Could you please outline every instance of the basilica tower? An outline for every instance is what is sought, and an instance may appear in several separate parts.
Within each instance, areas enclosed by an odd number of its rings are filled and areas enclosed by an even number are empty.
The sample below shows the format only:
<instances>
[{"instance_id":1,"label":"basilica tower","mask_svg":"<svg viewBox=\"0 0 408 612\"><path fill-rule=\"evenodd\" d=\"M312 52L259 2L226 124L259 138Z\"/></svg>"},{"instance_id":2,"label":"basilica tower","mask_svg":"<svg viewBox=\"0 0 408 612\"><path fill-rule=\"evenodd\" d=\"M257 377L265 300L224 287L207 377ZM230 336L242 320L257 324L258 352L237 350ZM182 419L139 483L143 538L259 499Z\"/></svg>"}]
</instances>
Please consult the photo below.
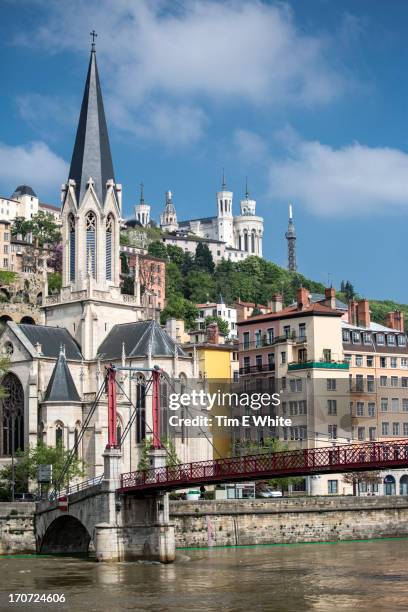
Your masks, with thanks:
<instances>
[{"instance_id":1,"label":"basilica tower","mask_svg":"<svg viewBox=\"0 0 408 612\"><path fill-rule=\"evenodd\" d=\"M217 221L218 231L217 236L218 240L225 242L227 246L234 247L233 230L233 216L232 209L233 193L227 189L224 172L223 173L222 186L220 191L218 191L216 195L217 203Z\"/></svg>"}]
</instances>

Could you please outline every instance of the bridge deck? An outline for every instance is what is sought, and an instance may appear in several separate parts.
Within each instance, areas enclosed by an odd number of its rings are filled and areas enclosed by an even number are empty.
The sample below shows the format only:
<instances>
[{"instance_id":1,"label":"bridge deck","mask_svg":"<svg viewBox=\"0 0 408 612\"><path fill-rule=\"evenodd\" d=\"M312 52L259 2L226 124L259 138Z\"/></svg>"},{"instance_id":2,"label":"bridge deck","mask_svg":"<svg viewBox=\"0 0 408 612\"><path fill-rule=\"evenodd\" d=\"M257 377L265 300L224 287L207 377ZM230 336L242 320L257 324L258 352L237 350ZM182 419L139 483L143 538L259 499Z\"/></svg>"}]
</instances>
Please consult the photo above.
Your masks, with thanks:
<instances>
[{"instance_id":1,"label":"bridge deck","mask_svg":"<svg viewBox=\"0 0 408 612\"><path fill-rule=\"evenodd\" d=\"M263 454L183 464L173 467L167 467L130 472L121 475L121 485L118 491L123 493L152 490L166 490L186 488L196 485L205 485L229 482L291 476L302 476L359 471L365 471L408 467L408 439L386 442L375 442L299 450L292 450L269 454Z\"/></svg>"}]
</instances>

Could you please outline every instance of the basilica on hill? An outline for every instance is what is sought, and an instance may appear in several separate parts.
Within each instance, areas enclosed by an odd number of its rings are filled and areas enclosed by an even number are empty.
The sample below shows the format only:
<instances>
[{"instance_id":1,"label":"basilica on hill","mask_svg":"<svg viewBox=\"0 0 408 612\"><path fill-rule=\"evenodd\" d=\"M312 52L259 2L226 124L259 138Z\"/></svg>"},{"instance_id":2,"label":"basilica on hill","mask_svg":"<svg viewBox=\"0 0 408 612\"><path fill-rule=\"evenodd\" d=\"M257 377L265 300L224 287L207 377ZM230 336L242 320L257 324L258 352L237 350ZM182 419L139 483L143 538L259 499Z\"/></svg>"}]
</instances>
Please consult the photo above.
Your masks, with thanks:
<instances>
[{"instance_id":1,"label":"basilica on hill","mask_svg":"<svg viewBox=\"0 0 408 612\"><path fill-rule=\"evenodd\" d=\"M102 388L106 366L112 363L142 370L118 375L121 388L118 392L118 433L124 430L137 400L140 409L122 448L122 471L136 469L144 438L149 435L151 424L151 392L145 392L148 373L143 371L157 365L167 373L172 385L185 387L187 378L198 377L198 363L194 352L191 357L159 326L154 317L150 320L141 302L139 283L135 282L135 295L123 295L120 289L119 233L122 213L122 187L115 179L95 50L93 43L69 174L61 192L61 205L63 248L63 279L61 292L57 295L48 295L46 274L44 274L43 303L43 325L17 324L9 320L0 338L0 351L9 356L11 365L2 382L7 391L7 397L1 401L0 462L8 462L13 451L35 445L40 439L50 446L60 442L68 449L74 448L92 406L96 403L96 408L79 445L78 454L84 459L89 478L103 473L103 451L107 442L107 400ZM181 438L176 439L177 454L182 462L210 458L211 451L208 440ZM161 388L162 421L160 430L166 435L168 425L167 398L170 392L170 382L162 381Z\"/></svg>"}]
</instances>

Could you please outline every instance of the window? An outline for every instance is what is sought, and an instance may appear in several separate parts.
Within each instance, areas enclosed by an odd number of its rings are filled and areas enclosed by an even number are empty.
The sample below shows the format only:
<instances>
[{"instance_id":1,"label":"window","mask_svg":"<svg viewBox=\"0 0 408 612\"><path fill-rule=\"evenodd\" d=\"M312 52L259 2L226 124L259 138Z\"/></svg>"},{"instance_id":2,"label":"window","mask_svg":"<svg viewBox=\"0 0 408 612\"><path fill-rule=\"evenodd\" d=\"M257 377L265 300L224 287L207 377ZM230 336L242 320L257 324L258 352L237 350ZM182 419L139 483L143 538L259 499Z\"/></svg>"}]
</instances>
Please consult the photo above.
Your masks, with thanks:
<instances>
[{"instance_id":1,"label":"window","mask_svg":"<svg viewBox=\"0 0 408 612\"><path fill-rule=\"evenodd\" d=\"M290 326L284 326L283 328L284 336L287 338L291 337L290 336Z\"/></svg>"},{"instance_id":2,"label":"window","mask_svg":"<svg viewBox=\"0 0 408 612\"><path fill-rule=\"evenodd\" d=\"M323 349L323 358L324 362L328 362L327 363L331 362L331 349Z\"/></svg>"},{"instance_id":3,"label":"window","mask_svg":"<svg viewBox=\"0 0 408 612\"><path fill-rule=\"evenodd\" d=\"M298 411L299 415L306 415L307 413L307 404L306 400L300 400L298 403Z\"/></svg>"},{"instance_id":4,"label":"window","mask_svg":"<svg viewBox=\"0 0 408 612\"><path fill-rule=\"evenodd\" d=\"M368 405L368 416L371 417L375 417L375 403L371 402L369 402Z\"/></svg>"},{"instance_id":5,"label":"window","mask_svg":"<svg viewBox=\"0 0 408 612\"><path fill-rule=\"evenodd\" d=\"M387 412L388 410L388 398L381 398L381 412Z\"/></svg>"},{"instance_id":6,"label":"window","mask_svg":"<svg viewBox=\"0 0 408 612\"><path fill-rule=\"evenodd\" d=\"M380 386L385 387L387 386L387 376L380 376Z\"/></svg>"},{"instance_id":7,"label":"window","mask_svg":"<svg viewBox=\"0 0 408 612\"><path fill-rule=\"evenodd\" d=\"M357 402L356 405L356 415L359 416L364 416L364 402Z\"/></svg>"},{"instance_id":8,"label":"window","mask_svg":"<svg viewBox=\"0 0 408 612\"><path fill-rule=\"evenodd\" d=\"M403 335L398 335L397 338L398 346L406 346L406 337Z\"/></svg>"},{"instance_id":9,"label":"window","mask_svg":"<svg viewBox=\"0 0 408 612\"><path fill-rule=\"evenodd\" d=\"M408 412L408 398L403 398L402 401L402 411L404 412Z\"/></svg>"},{"instance_id":10,"label":"window","mask_svg":"<svg viewBox=\"0 0 408 612\"><path fill-rule=\"evenodd\" d=\"M249 348L250 340L250 336L249 332L244 332L243 335L243 346L244 350L248 349Z\"/></svg>"},{"instance_id":11,"label":"window","mask_svg":"<svg viewBox=\"0 0 408 612\"><path fill-rule=\"evenodd\" d=\"M369 392L371 393L375 391L375 385L374 376L368 375L367 378L367 392Z\"/></svg>"},{"instance_id":12,"label":"window","mask_svg":"<svg viewBox=\"0 0 408 612\"><path fill-rule=\"evenodd\" d=\"M361 355L356 355L355 360L355 364L358 368L359 367L363 366L363 356Z\"/></svg>"},{"instance_id":13,"label":"window","mask_svg":"<svg viewBox=\"0 0 408 612\"><path fill-rule=\"evenodd\" d=\"M269 370L273 370L275 367L275 354L273 353L268 353L268 362Z\"/></svg>"},{"instance_id":14,"label":"window","mask_svg":"<svg viewBox=\"0 0 408 612\"><path fill-rule=\"evenodd\" d=\"M408 388L408 377L402 377L401 380L401 386L404 388Z\"/></svg>"},{"instance_id":15,"label":"window","mask_svg":"<svg viewBox=\"0 0 408 612\"><path fill-rule=\"evenodd\" d=\"M272 344L274 340L274 332L273 328L268 328L267 331L267 340L268 344Z\"/></svg>"},{"instance_id":16,"label":"window","mask_svg":"<svg viewBox=\"0 0 408 612\"><path fill-rule=\"evenodd\" d=\"M293 392L301 392L302 390L302 379L290 379L290 391Z\"/></svg>"},{"instance_id":17,"label":"window","mask_svg":"<svg viewBox=\"0 0 408 612\"><path fill-rule=\"evenodd\" d=\"M343 340L343 342L350 342L350 334L349 330L343 330L342 334Z\"/></svg>"},{"instance_id":18,"label":"window","mask_svg":"<svg viewBox=\"0 0 408 612\"><path fill-rule=\"evenodd\" d=\"M384 345L385 343L385 337L383 333L377 333L376 336L376 341L378 345Z\"/></svg>"},{"instance_id":19,"label":"window","mask_svg":"<svg viewBox=\"0 0 408 612\"><path fill-rule=\"evenodd\" d=\"M389 434L389 423L387 422L382 422L382 435L384 436L388 436Z\"/></svg>"},{"instance_id":20,"label":"window","mask_svg":"<svg viewBox=\"0 0 408 612\"><path fill-rule=\"evenodd\" d=\"M386 368L387 366L387 361L386 357L380 357L380 367L382 368Z\"/></svg>"},{"instance_id":21,"label":"window","mask_svg":"<svg viewBox=\"0 0 408 612\"><path fill-rule=\"evenodd\" d=\"M255 360L257 368L259 371L262 370L262 355L256 355Z\"/></svg>"},{"instance_id":22,"label":"window","mask_svg":"<svg viewBox=\"0 0 408 612\"><path fill-rule=\"evenodd\" d=\"M376 427L369 427L369 440L371 441L375 441L376 437Z\"/></svg>"},{"instance_id":23,"label":"window","mask_svg":"<svg viewBox=\"0 0 408 612\"><path fill-rule=\"evenodd\" d=\"M282 377L281 384L282 390L285 390L287 387L287 381L286 377Z\"/></svg>"},{"instance_id":24,"label":"window","mask_svg":"<svg viewBox=\"0 0 408 612\"><path fill-rule=\"evenodd\" d=\"M250 371L250 357L246 356L243 360L244 373L249 373Z\"/></svg>"},{"instance_id":25,"label":"window","mask_svg":"<svg viewBox=\"0 0 408 612\"><path fill-rule=\"evenodd\" d=\"M350 364L352 360L352 355L350 354L345 354L345 362L346 362Z\"/></svg>"},{"instance_id":26,"label":"window","mask_svg":"<svg viewBox=\"0 0 408 612\"><path fill-rule=\"evenodd\" d=\"M96 266L96 216L91 210L86 216L86 252L87 270L90 270L93 278L95 278Z\"/></svg>"},{"instance_id":27,"label":"window","mask_svg":"<svg viewBox=\"0 0 408 612\"><path fill-rule=\"evenodd\" d=\"M397 422L393 422L393 435L399 436L400 434L400 424Z\"/></svg>"},{"instance_id":28,"label":"window","mask_svg":"<svg viewBox=\"0 0 408 612\"><path fill-rule=\"evenodd\" d=\"M62 423L58 422L56 425L55 430L55 446L63 446L63 427Z\"/></svg>"},{"instance_id":29,"label":"window","mask_svg":"<svg viewBox=\"0 0 408 612\"><path fill-rule=\"evenodd\" d=\"M364 379L363 375L356 375L356 391L359 392L363 392L364 390Z\"/></svg>"},{"instance_id":30,"label":"window","mask_svg":"<svg viewBox=\"0 0 408 612\"><path fill-rule=\"evenodd\" d=\"M260 347L261 345L261 339L262 333L261 335L261 330L257 330L255 333L255 345L256 347Z\"/></svg>"},{"instance_id":31,"label":"window","mask_svg":"<svg viewBox=\"0 0 408 612\"><path fill-rule=\"evenodd\" d=\"M391 376L391 386L394 387L398 387L398 377L396 376Z\"/></svg>"},{"instance_id":32,"label":"window","mask_svg":"<svg viewBox=\"0 0 408 612\"><path fill-rule=\"evenodd\" d=\"M306 338L305 327L305 323L301 323L303 324L299 324L299 340L303 340Z\"/></svg>"},{"instance_id":33,"label":"window","mask_svg":"<svg viewBox=\"0 0 408 612\"><path fill-rule=\"evenodd\" d=\"M363 335L363 341L365 345L371 344L371 334L367 332L364 332Z\"/></svg>"},{"instance_id":34,"label":"window","mask_svg":"<svg viewBox=\"0 0 408 612\"><path fill-rule=\"evenodd\" d=\"M408 422L404 422L403 425L403 434L404 436L408 436Z\"/></svg>"},{"instance_id":35,"label":"window","mask_svg":"<svg viewBox=\"0 0 408 612\"><path fill-rule=\"evenodd\" d=\"M359 344L360 342L360 333L355 331L353 331L352 334L352 342L355 344Z\"/></svg>"},{"instance_id":36,"label":"window","mask_svg":"<svg viewBox=\"0 0 408 612\"><path fill-rule=\"evenodd\" d=\"M394 412L394 413L399 411L399 399L397 398L392 398L391 402L392 408L392 412Z\"/></svg>"},{"instance_id":37,"label":"window","mask_svg":"<svg viewBox=\"0 0 408 612\"><path fill-rule=\"evenodd\" d=\"M106 222L106 280L112 280L112 256L113 240L113 236L114 220L112 215L108 215Z\"/></svg>"},{"instance_id":38,"label":"window","mask_svg":"<svg viewBox=\"0 0 408 612\"><path fill-rule=\"evenodd\" d=\"M363 427L358 427L358 440L360 441L364 441L365 439L365 427L361 426Z\"/></svg>"},{"instance_id":39,"label":"window","mask_svg":"<svg viewBox=\"0 0 408 612\"><path fill-rule=\"evenodd\" d=\"M387 345L390 346L395 346L396 344L396 339L395 335L391 334L390 333L387 337Z\"/></svg>"},{"instance_id":40,"label":"window","mask_svg":"<svg viewBox=\"0 0 408 612\"><path fill-rule=\"evenodd\" d=\"M390 362L391 369L392 368L397 368L397 358L395 357L391 357Z\"/></svg>"},{"instance_id":41,"label":"window","mask_svg":"<svg viewBox=\"0 0 408 612\"><path fill-rule=\"evenodd\" d=\"M336 416L337 414L337 400L332 399L328 399L327 401L328 415L331 416Z\"/></svg>"},{"instance_id":42,"label":"window","mask_svg":"<svg viewBox=\"0 0 408 612\"><path fill-rule=\"evenodd\" d=\"M366 361L367 367L373 367L374 365L374 357L371 355L370 355L366 357Z\"/></svg>"},{"instance_id":43,"label":"window","mask_svg":"<svg viewBox=\"0 0 408 612\"><path fill-rule=\"evenodd\" d=\"M328 480L328 494L337 494L338 492L338 480Z\"/></svg>"},{"instance_id":44,"label":"window","mask_svg":"<svg viewBox=\"0 0 408 612\"><path fill-rule=\"evenodd\" d=\"M330 391L335 391L336 389L336 379L327 379L327 390Z\"/></svg>"},{"instance_id":45,"label":"window","mask_svg":"<svg viewBox=\"0 0 408 612\"><path fill-rule=\"evenodd\" d=\"M404 357L402 358L401 359L401 368L408 368L408 359Z\"/></svg>"},{"instance_id":46,"label":"window","mask_svg":"<svg viewBox=\"0 0 408 612\"><path fill-rule=\"evenodd\" d=\"M329 424L328 427L328 435L329 439L337 439L337 425L333 424Z\"/></svg>"},{"instance_id":47,"label":"window","mask_svg":"<svg viewBox=\"0 0 408 612\"><path fill-rule=\"evenodd\" d=\"M285 364L286 362L286 353L287 352L283 351L281 353L281 364Z\"/></svg>"}]
</instances>

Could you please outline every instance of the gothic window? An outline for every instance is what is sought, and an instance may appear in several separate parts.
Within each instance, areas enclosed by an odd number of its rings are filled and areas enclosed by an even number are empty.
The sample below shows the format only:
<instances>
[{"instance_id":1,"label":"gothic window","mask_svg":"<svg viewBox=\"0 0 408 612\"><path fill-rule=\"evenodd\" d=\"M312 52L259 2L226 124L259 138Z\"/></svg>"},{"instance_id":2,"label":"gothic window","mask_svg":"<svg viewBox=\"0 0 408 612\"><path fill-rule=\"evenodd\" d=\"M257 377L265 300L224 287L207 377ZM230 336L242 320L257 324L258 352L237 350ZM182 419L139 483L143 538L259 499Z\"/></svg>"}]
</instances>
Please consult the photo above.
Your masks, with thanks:
<instances>
[{"instance_id":1,"label":"gothic window","mask_svg":"<svg viewBox=\"0 0 408 612\"><path fill-rule=\"evenodd\" d=\"M18 450L24 450L24 394L22 385L18 378L12 372L5 375L1 385L4 387L6 396L2 401L2 434L0 448L0 454L4 456L9 456L13 454Z\"/></svg>"},{"instance_id":2,"label":"gothic window","mask_svg":"<svg viewBox=\"0 0 408 612\"><path fill-rule=\"evenodd\" d=\"M112 256L113 238L114 220L112 215L108 215L106 222L106 280L112 280Z\"/></svg>"},{"instance_id":3,"label":"gothic window","mask_svg":"<svg viewBox=\"0 0 408 612\"><path fill-rule=\"evenodd\" d=\"M75 263L76 255L76 243L75 245L76 232L75 219L73 215L70 215L68 220L69 230L69 277L70 281L75 281L75 275L76 261Z\"/></svg>"},{"instance_id":4,"label":"gothic window","mask_svg":"<svg viewBox=\"0 0 408 612\"><path fill-rule=\"evenodd\" d=\"M86 216L86 244L87 270L91 269L92 277L95 278L96 262L96 216L93 212L89 212Z\"/></svg>"},{"instance_id":5,"label":"gothic window","mask_svg":"<svg viewBox=\"0 0 408 612\"><path fill-rule=\"evenodd\" d=\"M141 443L145 439L146 435L146 388L145 379L143 375L139 374L136 380L136 405L137 409L136 428L136 442Z\"/></svg>"},{"instance_id":6,"label":"gothic window","mask_svg":"<svg viewBox=\"0 0 408 612\"><path fill-rule=\"evenodd\" d=\"M251 235L251 252L254 253L255 251L255 232L253 231Z\"/></svg>"},{"instance_id":7,"label":"gothic window","mask_svg":"<svg viewBox=\"0 0 408 612\"><path fill-rule=\"evenodd\" d=\"M61 422L57 422L55 426L55 446L63 446L63 425Z\"/></svg>"},{"instance_id":8,"label":"gothic window","mask_svg":"<svg viewBox=\"0 0 408 612\"><path fill-rule=\"evenodd\" d=\"M246 231L244 234L244 249L247 253L248 251L248 235Z\"/></svg>"}]
</instances>

